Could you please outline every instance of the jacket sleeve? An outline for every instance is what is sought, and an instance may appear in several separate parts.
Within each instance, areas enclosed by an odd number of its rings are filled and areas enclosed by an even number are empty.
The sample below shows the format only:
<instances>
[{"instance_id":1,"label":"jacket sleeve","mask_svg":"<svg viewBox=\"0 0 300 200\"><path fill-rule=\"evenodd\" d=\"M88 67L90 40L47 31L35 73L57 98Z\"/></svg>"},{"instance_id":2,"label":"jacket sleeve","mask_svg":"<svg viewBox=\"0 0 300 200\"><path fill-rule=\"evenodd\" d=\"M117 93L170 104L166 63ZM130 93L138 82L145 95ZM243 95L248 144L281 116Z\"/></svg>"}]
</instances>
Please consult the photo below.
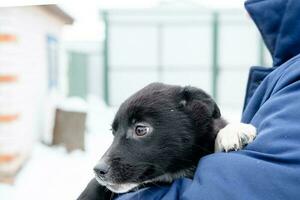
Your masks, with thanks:
<instances>
[{"instance_id":1,"label":"jacket sleeve","mask_svg":"<svg viewBox=\"0 0 300 200\"><path fill-rule=\"evenodd\" d=\"M296 58L290 62L290 66L286 66L276 70L262 82L249 103L243 117L244 122L253 124L257 129L258 135L254 142L250 144L243 150L237 152L225 153L217 153L202 158L199 163L193 180L187 179L181 179L177 180L169 187L164 187L148 188L135 192L122 195L117 198L118 200L141 199L155 199L168 200L180 199L227 200L253 200L257 199L270 200L283 199L287 200L298 199L300 195L299 184L300 186L300 74L300 59Z\"/></svg>"}]
</instances>

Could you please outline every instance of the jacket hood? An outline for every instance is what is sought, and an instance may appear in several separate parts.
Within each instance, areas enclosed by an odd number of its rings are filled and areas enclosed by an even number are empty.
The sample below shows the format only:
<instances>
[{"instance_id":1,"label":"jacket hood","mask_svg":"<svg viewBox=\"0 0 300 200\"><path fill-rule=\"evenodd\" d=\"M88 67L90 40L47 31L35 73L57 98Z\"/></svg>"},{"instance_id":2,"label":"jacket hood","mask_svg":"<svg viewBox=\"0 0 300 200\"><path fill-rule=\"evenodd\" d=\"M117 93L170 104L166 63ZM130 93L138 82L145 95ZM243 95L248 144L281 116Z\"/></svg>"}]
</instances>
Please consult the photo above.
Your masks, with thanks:
<instances>
[{"instance_id":1,"label":"jacket hood","mask_svg":"<svg viewBox=\"0 0 300 200\"><path fill-rule=\"evenodd\" d=\"M262 36L264 41L272 56L273 60L273 66L278 66L300 53L300 0L247 0L245 4L246 9L258 28Z\"/></svg>"}]
</instances>

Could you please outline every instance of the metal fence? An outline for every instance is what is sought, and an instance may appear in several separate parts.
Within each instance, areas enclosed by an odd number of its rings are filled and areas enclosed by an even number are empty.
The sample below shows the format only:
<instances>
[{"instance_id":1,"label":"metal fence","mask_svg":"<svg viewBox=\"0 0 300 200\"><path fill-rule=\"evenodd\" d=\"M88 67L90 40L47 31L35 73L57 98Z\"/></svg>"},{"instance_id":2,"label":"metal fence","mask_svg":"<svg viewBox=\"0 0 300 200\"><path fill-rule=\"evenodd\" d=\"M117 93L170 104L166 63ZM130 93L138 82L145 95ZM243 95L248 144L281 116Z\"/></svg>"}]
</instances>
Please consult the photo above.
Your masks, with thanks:
<instances>
[{"instance_id":1,"label":"metal fence","mask_svg":"<svg viewBox=\"0 0 300 200\"><path fill-rule=\"evenodd\" d=\"M210 93L218 102L221 106L236 109L241 109L243 102L244 91L248 73L248 68L252 65L263 65L270 64L270 59L266 50L256 29L245 13L239 10L218 12L198 9L179 10L161 9L144 9L142 10L105 11L101 13L105 27L105 38L103 48L103 61L104 69L103 78L104 100L109 105L118 105L130 94L151 82L158 81L172 84L191 85L202 88Z\"/></svg>"}]
</instances>

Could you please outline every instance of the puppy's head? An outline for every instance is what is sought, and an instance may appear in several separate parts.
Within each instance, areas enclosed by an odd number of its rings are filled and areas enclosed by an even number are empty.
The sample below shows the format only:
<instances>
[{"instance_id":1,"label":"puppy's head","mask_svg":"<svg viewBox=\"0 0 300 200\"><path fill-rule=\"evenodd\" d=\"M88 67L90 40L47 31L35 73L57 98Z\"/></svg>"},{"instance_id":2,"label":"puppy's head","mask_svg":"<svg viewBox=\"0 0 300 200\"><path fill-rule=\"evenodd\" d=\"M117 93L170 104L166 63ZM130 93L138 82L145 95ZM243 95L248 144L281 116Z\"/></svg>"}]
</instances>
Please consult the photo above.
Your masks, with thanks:
<instances>
[{"instance_id":1,"label":"puppy's head","mask_svg":"<svg viewBox=\"0 0 300 200\"><path fill-rule=\"evenodd\" d=\"M169 182L176 178L186 176L194 170L200 157L213 152L214 137L212 137L213 127L213 120L220 117L220 111L212 99L202 90L192 87L184 87L161 84L162 83L152 83L139 91L126 100L120 107L116 115L112 125L112 130L114 137L113 142L94 169L99 183L105 186L112 191L118 193L126 192L136 187L141 184L157 181Z\"/></svg>"}]
</instances>

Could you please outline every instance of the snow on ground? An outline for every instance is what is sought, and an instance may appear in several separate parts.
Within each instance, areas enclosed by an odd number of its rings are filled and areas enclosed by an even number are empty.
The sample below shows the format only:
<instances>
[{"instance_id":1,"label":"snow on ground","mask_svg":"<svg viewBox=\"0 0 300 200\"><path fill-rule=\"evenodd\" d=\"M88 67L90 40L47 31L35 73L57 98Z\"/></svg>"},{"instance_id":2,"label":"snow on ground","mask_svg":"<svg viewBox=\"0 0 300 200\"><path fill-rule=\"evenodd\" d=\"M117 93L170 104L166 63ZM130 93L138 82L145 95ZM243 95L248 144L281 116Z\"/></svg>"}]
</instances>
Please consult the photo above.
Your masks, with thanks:
<instances>
[{"instance_id":1,"label":"snow on ground","mask_svg":"<svg viewBox=\"0 0 300 200\"><path fill-rule=\"evenodd\" d=\"M22 199L29 200L75 200L91 178L93 177L93 167L108 147L112 141L112 135L109 130L115 111L113 108L106 108L100 103L95 103L94 101L93 106L88 108L87 131L86 136L86 151L80 151L80 150L69 153L62 147L51 147L37 142L33 148L32 154L18 175L14 184L10 185L0 184L0 200L18 200Z\"/></svg>"},{"instance_id":2,"label":"snow on ground","mask_svg":"<svg viewBox=\"0 0 300 200\"><path fill-rule=\"evenodd\" d=\"M115 109L105 107L98 102L92 102L88 109L89 116L88 114L87 126L88 130L86 136L86 151L76 151L69 153L62 147L50 147L39 143L35 144L32 154L30 158L20 172L14 185L8 185L0 184L0 200L18 200L22 199L29 200L75 200L91 178L93 177L93 167L97 161L109 146L112 140L112 136L109 130L115 111ZM228 121L238 121L240 116L237 111L227 110L223 110L223 114Z\"/></svg>"}]
</instances>

